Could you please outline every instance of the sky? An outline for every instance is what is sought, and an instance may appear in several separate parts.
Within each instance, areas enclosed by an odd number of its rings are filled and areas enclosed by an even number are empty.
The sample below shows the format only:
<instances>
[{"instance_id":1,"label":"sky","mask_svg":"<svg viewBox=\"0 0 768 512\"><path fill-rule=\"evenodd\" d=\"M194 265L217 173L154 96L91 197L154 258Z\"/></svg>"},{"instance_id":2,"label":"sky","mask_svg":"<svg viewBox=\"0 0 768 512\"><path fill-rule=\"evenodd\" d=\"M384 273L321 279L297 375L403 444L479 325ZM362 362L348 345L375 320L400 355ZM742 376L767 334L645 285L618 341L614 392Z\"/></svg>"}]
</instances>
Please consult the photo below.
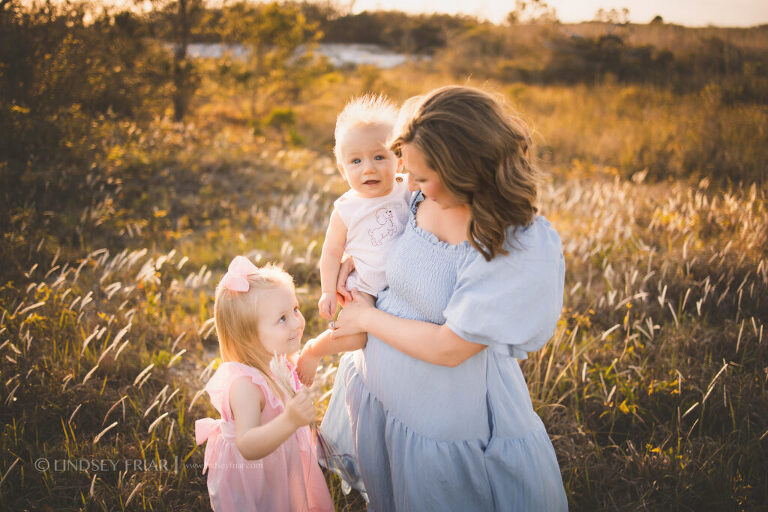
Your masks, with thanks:
<instances>
[{"instance_id":1,"label":"sky","mask_svg":"<svg viewBox=\"0 0 768 512\"><path fill-rule=\"evenodd\" d=\"M689 26L705 26L710 25L740 27L768 24L768 0L558 0L547 0L548 5L555 8L558 20L568 23L593 20L598 9L621 11L625 7L629 9L629 21L636 23L647 23L657 15L661 15L665 22ZM367 10L397 10L413 13L424 12L428 13L441 12L452 14L462 13L485 18L497 23L502 22L515 5L515 0L354 0L353 11L360 12Z\"/></svg>"}]
</instances>

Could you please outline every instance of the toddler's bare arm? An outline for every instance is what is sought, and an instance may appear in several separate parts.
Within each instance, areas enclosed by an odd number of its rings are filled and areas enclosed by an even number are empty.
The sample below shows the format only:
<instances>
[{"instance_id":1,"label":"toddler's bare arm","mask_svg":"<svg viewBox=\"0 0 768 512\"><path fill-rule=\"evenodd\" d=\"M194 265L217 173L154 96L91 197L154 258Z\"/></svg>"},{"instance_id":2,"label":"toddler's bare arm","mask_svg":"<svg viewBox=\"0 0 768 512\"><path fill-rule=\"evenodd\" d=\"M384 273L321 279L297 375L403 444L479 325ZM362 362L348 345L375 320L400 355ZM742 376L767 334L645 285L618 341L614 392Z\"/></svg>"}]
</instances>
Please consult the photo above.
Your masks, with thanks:
<instances>
[{"instance_id":1,"label":"toddler's bare arm","mask_svg":"<svg viewBox=\"0 0 768 512\"><path fill-rule=\"evenodd\" d=\"M367 341L367 333L359 333L334 339L331 339L330 330L326 330L316 338L307 342L302 351L297 364L297 372L302 383L306 386L310 386L314 380L316 370L321 358L328 355L360 349L364 347Z\"/></svg>"},{"instance_id":2,"label":"toddler's bare arm","mask_svg":"<svg viewBox=\"0 0 768 512\"><path fill-rule=\"evenodd\" d=\"M260 459L273 452L300 427L309 424L314 416L314 406L306 390L302 390L286 402L285 410L280 414L265 424L261 424L261 409L265 399L263 392L248 378L238 378L232 383L229 396L230 406L235 424L236 438L236 445L242 456L248 460Z\"/></svg>"}]
</instances>

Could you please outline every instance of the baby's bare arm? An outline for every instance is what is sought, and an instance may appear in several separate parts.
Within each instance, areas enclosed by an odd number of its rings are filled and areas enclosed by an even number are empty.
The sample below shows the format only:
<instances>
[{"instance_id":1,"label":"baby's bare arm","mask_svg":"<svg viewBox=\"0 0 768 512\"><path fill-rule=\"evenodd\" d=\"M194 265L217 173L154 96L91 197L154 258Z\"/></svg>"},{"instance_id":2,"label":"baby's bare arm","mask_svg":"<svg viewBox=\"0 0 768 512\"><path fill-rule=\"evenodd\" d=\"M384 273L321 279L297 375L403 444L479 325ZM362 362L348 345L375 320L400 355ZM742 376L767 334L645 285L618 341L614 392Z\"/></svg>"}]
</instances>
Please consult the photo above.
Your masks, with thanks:
<instances>
[{"instance_id":1,"label":"baby's bare arm","mask_svg":"<svg viewBox=\"0 0 768 512\"><path fill-rule=\"evenodd\" d=\"M332 213L321 252L320 265L322 295L319 303L320 315L328 320L333 317L336 307L336 283L338 278L341 261L346 243L347 229L338 212L334 209Z\"/></svg>"}]
</instances>

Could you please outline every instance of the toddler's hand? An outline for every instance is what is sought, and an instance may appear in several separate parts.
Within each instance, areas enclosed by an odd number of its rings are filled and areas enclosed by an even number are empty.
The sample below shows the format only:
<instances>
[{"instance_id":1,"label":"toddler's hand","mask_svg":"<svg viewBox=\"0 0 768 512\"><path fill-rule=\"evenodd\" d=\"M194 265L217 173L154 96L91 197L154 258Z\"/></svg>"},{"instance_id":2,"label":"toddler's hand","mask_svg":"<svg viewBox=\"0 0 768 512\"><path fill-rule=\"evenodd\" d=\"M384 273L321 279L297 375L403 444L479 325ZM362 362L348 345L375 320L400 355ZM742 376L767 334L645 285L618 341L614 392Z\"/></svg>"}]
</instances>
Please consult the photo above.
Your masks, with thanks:
<instances>
[{"instance_id":1,"label":"toddler's hand","mask_svg":"<svg viewBox=\"0 0 768 512\"><path fill-rule=\"evenodd\" d=\"M308 387L313 384L318 364L321 358L310 354L312 341L310 341L305 346L298 358L296 366L296 370L300 380L303 385Z\"/></svg>"},{"instance_id":2,"label":"toddler's hand","mask_svg":"<svg viewBox=\"0 0 768 512\"><path fill-rule=\"evenodd\" d=\"M320 299L318 303L319 312L322 317L328 320L332 319L335 313L337 305L336 293L331 293L323 292Z\"/></svg>"},{"instance_id":3,"label":"toddler's hand","mask_svg":"<svg viewBox=\"0 0 768 512\"><path fill-rule=\"evenodd\" d=\"M308 393L305 389L300 389L294 397L287 401L285 408L285 413L290 421L298 428L307 425L313 421L315 413L314 405Z\"/></svg>"}]
</instances>

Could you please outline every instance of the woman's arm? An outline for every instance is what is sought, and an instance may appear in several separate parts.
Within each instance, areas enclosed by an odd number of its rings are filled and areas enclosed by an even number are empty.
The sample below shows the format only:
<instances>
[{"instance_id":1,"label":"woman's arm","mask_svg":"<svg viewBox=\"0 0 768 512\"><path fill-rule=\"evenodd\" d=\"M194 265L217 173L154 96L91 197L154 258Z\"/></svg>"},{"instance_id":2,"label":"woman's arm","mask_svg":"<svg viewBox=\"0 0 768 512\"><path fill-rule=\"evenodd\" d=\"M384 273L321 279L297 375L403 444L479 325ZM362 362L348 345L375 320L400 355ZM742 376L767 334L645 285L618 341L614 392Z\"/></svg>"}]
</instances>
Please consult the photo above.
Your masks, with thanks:
<instances>
[{"instance_id":1,"label":"woman's arm","mask_svg":"<svg viewBox=\"0 0 768 512\"><path fill-rule=\"evenodd\" d=\"M359 332L368 332L400 351L414 358L437 365L455 367L486 348L486 345L466 341L444 325L440 325L415 320L403 319L376 309L363 293L353 292L353 301L347 304L334 324L335 329L331 336L346 336Z\"/></svg>"},{"instance_id":2,"label":"woman's arm","mask_svg":"<svg viewBox=\"0 0 768 512\"><path fill-rule=\"evenodd\" d=\"M300 391L286 403L285 410L275 418L263 425L260 420L261 408L265 399L259 387L247 378L238 378L232 384L230 391L230 405L235 423L236 439L236 445L242 456L249 461L263 458L273 452L295 432L297 428L309 424L314 416L314 406L305 389Z\"/></svg>"},{"instance_id":3,"label":"woman's arm","mask_svg":"<svg viewBox=\"0 0 768 512\"><path fill-rule=\"evenodd\" d=\"M334 316L336 308L336 284L346 241L347 229L338 212L334 209L331 216L322 249L320 261L321 286L322 294L318 306L322 317L330 319Z\"/></svg>"}]
</instances>

